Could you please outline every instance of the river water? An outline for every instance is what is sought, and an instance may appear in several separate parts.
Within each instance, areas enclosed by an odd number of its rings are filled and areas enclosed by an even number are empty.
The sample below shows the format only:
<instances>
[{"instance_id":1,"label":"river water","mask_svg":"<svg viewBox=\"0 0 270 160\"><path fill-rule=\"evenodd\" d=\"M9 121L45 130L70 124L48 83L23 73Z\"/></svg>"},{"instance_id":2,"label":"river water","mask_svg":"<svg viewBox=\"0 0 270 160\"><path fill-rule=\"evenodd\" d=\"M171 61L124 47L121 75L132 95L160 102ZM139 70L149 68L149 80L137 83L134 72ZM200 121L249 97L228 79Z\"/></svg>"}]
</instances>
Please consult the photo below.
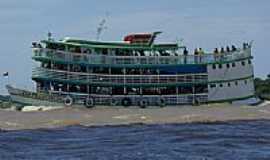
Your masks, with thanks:
<instances>
[{"instance_id":1,"label":"river water","mask_svg":"<svg viewBox=\"0 0 270 160\"><path fill-rule=\"evenodd\" d=\"M7 160L19 159L32 160L98 160L183 160L270 160L270 121L244 121L217 123L170 124L164 125L144 125L140 124L130 125L93 127L73 126L55 129L22 130L18 131L0 131L0 159Z\"/></svg>"}]
</instances>

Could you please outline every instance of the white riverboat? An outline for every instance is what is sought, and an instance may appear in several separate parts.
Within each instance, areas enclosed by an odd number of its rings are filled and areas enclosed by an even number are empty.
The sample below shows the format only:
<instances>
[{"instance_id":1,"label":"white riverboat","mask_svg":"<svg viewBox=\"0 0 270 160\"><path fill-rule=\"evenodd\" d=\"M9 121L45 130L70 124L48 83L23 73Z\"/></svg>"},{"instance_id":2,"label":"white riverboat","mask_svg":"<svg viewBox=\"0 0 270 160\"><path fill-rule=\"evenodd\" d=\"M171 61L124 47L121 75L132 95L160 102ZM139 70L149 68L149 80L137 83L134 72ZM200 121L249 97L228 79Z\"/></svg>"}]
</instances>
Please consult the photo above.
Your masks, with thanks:
<instances>
[{"instance_id":1,"label":"white riverboat","mask_svg":"<svg viewBox=\"0 0 270 160\"><path fill-rule=\"evenodd\" d=\"M68 38L57 41L50 38L39 42L33 43L33 60L40 63L39 67L33 69L32 79L36 82L36 92L32 92L14 88L10 86L7 87L13 101L24 104L37 105L48 105L85 106L89 108L99 105L122 106L139 106L143 108L149 106L157 106L164 107L170 105L200 104L205 103L230 102L250 98L254 96L254 77L251 51L252 45L245 43L242 48L231 47L224 50L208 53L199 50L194 54L188 54L185 46L180 46L176 43L155 43L155 39L159 32L147 34L131 34L125 37L123 42L114 42L92 41Z\"/></svg>"}]
</instances>

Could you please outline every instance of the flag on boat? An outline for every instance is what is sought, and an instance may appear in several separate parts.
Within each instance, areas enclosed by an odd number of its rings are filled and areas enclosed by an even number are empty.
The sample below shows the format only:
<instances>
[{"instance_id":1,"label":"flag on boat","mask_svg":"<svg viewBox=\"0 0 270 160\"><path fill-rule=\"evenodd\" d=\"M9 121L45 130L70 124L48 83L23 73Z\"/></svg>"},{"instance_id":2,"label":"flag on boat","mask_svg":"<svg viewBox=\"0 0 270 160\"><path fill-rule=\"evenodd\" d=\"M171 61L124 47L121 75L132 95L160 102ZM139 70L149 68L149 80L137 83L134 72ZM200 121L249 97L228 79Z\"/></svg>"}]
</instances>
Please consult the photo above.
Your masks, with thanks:
<instances>
[{"instance_id":1,"label":"flag on boat","mask_svg":"<svg viewBox=\"0 0 270 160\"><path fill-rule=\"evenodd\" d=\"M4 77L8 77L9 75L9 73L8 72L4 72L3 75Z\"/></svg>"}]
</instances>

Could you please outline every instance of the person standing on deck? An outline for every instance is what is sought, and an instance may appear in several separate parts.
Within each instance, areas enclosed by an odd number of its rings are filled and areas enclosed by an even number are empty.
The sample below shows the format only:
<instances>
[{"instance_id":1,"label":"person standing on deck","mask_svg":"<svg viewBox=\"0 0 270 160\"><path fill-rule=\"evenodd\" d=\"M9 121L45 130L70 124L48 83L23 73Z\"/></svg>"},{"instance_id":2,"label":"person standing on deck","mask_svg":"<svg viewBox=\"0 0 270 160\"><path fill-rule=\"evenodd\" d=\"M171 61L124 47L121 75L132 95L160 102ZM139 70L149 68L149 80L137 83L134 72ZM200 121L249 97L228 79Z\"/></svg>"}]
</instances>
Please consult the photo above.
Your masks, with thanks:
<instances>
[{"instance_id":1,"label":"person standing on deck","mask_svg":"<svg viewBox=\"0 0 270 160\"><path fill-rule=\"evenodd\" d=\"M185 47L183 52L184 58L184 64L188 63L187 62L188 51L186 47Z\"/></svg>"},{"instance_id":2,"label":"person standing on deck","mask_svg":"<svg viewBox=\"0 0 270 160\"><path fill-rule=\"evenodd\" d=\"M248 48L249 44L247 43L243 43L243 50L246 50Z\"/></svg>"},{"instance_id":3,"label":"person standing on deck","mask_svg":"<svg viewBox=\"0 0 270 160\"><path fill-rule=\"evenodd\" d=\"M194 57L195 63L198 63L199 53L198 49L196 48L194 52Z\"/></svg>"},{"instance_id":4,"label":"person standing on deck","mask_svg":"<svg viewBox=\"0 0 270 160\"><path fill-rule=\"evenodd\" d=\"M204 54L204 50L203 52L202 48L199 48L199 52L198 50L199 54L199 61L201 64Z\"/></svg>"},{"instance_id":5,"label":"person standing on deck","mask_svg":"<svg viewBox=\"0 0 270 160\"><path fill-rule=\"evenodd\" d=\"M237 49L233 44L232 46L232 52L238 51L237 50Z\"/></svg>"},{"instance_id":6,"label":"person standing on deck","mask_svg":"<svg viewBox=\"0 0 270 160\"><path fill-rule=\"evenodd\" d=\"M219 53L218 48L215 48L214 53L214 60L217 61L219 57Z\"/></svg>"},{"instance_id":7,"label":"person standing on deck","mask_svg":"<svg viewBox=\"0 0 270 160\"><path fill-rule=\"evenodd\" d=\"M225 53L225 51L223 47L222 47L220 51L220 60L223 61Z\"/></svg>"},{"instance_id":8,"label":"person standing on deck","mask_svg":"<svg viewBox=\"0 0 270 160\"><path fill-rule=\"evenodd\" d=\"M226 48L226 52L228 55L231 51L229 46L227 46Z\"/></svg>"}]
</instances>

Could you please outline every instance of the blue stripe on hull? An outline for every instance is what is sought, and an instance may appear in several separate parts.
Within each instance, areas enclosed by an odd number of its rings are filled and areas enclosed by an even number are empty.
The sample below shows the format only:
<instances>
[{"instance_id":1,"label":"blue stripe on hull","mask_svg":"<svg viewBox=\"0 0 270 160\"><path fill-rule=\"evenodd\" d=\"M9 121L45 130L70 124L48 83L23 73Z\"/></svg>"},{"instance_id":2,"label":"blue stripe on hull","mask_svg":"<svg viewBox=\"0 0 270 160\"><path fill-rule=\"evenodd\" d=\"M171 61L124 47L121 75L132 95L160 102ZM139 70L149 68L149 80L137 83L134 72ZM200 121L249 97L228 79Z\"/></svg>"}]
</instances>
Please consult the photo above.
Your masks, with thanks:
<instances>
[{"instance_id":1,"label":"blue stripe on hull","mask_svg":"<svg viewBox=\"0 0 270 160\"><path fill-rule=\"evenodd\" d=\"M163 67L159 67L160 71L160 74L167 75L179 74L198 73L207 73L207 65L189 65L187 66L173 66Z\"/></svg>"}]
</instances>

